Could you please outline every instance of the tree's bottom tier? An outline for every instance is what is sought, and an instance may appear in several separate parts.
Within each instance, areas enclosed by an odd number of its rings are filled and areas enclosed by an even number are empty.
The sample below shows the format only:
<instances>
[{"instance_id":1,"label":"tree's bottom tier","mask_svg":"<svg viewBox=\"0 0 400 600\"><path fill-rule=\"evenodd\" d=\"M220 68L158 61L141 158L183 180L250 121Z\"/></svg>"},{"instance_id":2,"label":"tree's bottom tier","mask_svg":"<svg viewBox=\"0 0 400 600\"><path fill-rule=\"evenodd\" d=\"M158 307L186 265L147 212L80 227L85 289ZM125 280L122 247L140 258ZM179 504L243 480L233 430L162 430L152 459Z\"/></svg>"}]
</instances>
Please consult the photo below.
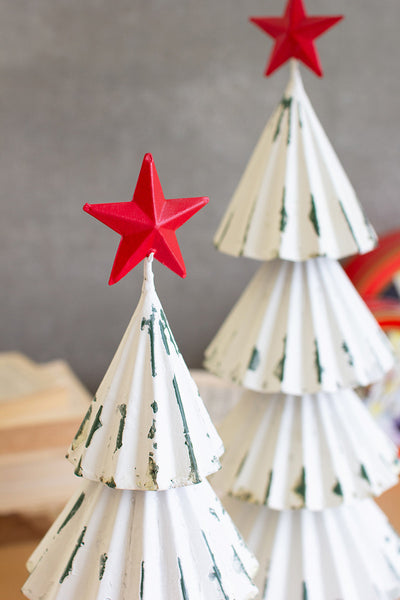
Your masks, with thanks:
<instances>
[{"instance_id":1,"label":"tree's bottom tier","mask_svg":"<svg viewBox=\"0 0 400 600\"><path fill-rule=\"evenodd\" d=\"M259 560L260 568L255 581L260 591L261 600L397 600L400 596L400 539L391 527L385 515L372 500L364 500L351 505L314 512L305 509L297 510L275 511L263 506L259 507L233 498L224 498L224 504L237 525L249 547Z\"/></svg>"},{"instance_id":2,"label":"tree's bottom tier","mask_svg":"<svg viewBox=\"0 0 400 600\"><path fill-rule=\"evenodd\" d=\"M256 596L257 590L250 580L257 568L257 562L247 549L208 482L166 491L150 492L111 489L95 482L84 482L78 493L72 498L30 558L27 565L31 574L23 588L23 593L31 600L224 600L250 600Z\"/></svg>"}]
</instances>

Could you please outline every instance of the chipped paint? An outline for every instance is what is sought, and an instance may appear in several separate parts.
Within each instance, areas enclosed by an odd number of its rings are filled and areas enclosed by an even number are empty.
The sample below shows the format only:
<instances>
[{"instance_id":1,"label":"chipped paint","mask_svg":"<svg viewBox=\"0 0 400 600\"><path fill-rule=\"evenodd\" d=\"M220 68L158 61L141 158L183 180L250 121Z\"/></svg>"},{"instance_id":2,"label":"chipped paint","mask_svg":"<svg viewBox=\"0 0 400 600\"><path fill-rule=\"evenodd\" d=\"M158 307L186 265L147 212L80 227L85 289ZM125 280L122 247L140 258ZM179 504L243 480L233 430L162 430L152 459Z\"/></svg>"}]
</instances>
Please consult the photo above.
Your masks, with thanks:
<instances>
[{"instance_id":1,"label":"chipped paint","mask_svg":"<svg viewBox=\"0 0 400 600\"><path fill-rule=\"evenodd\" d=\"M320 360L318 344L317 340L315 338L314 342L315 348L315 362L314 362L317 374L317 380L320 385L322 381L322 374L324 370L321 364Z\"/></svg>"},{"instance_id":2,"label":"chipped paint","mask_svg":"<svg viewBox=\"0 0 400 600\"><path fill-rule=\"evenodd\" d=\"M144 567L144 561L142 561L141 564L141 568L140 587L140 600L144 599L143 598L144 588L144 578L145 574Z\"/></svg>"},{"instance_id":3,"label":"chipped paint","mask_svg":"<svg viewBox=\"0 0 400 600\"><path fill-rule=\"evenodd\" d=\"M82 470L81 466L82 460L82 456L81 456L77 465L74 471L74 474L79 477L82 477Z\"/></svg>"},{"instance_id":4,"label":"chipped paint","mask_svg":"<svg viewBox=\"0 0 400 600\"><path fill-rule=\"evenodd\" d=\"M165 315L164 311L160 308L160 315L159 324L162 340L166 351L169 356L170 354L170 350L167 335L166 337L166 332L168 333L169 341L172 345L177 355L181 354L180 353L179 349L176 343L168 322Z\"/></svg>"},{"instance_id":5,"label":"chipped paint","mask_svg":"<svg viewBox=\"0 0 400 600\"><path fill-rule=\"evenodd\" d=\"M238 256L243 256L245 247L247 242L249 232L255 210L258 202L258 198L256 197L253 203L250 211L248 216L242 240L242 244L238 254Z\"/></svg>"},{"instance_id":6,"label":"chipped paint","mask_svg":"<svg viewBox=\"0 0 400 600\"><path fill-rule=\"evenodd\" d=\"M352 355L346 342L347 341L343 341L342 346L343 351L347 354L348 362L350 366L353 366L354 364L354 360Z\"/></svg>"},{"instance_id":7,"label":"chipped paint","mask_svg":"<svg viewBox=\"0 0 400 600\"><path fill-rule=\"evenodd\" d=\"M119 428L116 440L116 444L114 452L121 448L122 444L123 434L125 426L126 417L127 411L127 406L126 404L122 404L118 406L119 411L121 415L119 426Z\"/></svg>"},{"instance_id":8,"label":"chipped paint","mask_svg":"<svg viewBox=\"0 0 400 600\"><path fill-rule=\"evenodd\" d=\"M108 480L104 481L105 485L109 486L108 487L113 489L116 488L116 483L113 477L112 477Z\"/></svg>"},{"instance_id":9,"label":"chipped paint","mask_svg":"<svg viewBox=\"0 0 400 600\"><path fill-rule=\"evenodd\" d=\"M73 506L65 519L57 531L58 535L61 531L66 525L74 516L80 508L85 497L85 493L83 491Z\"/></svg>"},{"instance_id":10,"label":"chipped paint","mask_svg":"<svg viewBox=\"0 0 400 600\"><path fill-rule=\"evenodd\" d=\"M141 324L141 330L143 330L147 325L147 329L150 339L151 363L152 372L152 376L155 377L156 375L155 357L154 338L154 325L156 309L153 305L152 307L152 313L149 319L143 318Z\"/></svg>"},{"instance_id":11,"label":"chipped paint","mask_svg":"<svg viewBox=\"0 0 400 600\"><path fill-rule=\"evenodd\" d=\"M302 585L302 589L303 593L302 600L308 600L308 593L307 586L305 582L303 582Z\"/></svg>"},{"instance_id":12,"label":"chipped paint","mask_svg":"<svg viewBox=\"0 0 400 600\"><path fill-rule=\"evenodd\" d=\"M288 217L288 216L285 205L286 197L286 189L284 186L283 190L282 199L282 205L280 213L281 218L280 221L280 232L284 234L287 225Z\"/></svg>"},{"instance_id":13,"label":"chipped paint","mask_svg":"<svg viewBox=\"0 0 400 600\"><path fill-rule=\"evenodd\" d=\"M234 558L234 562L239 568L242 573L246 576L248 580L252 583L251 579L247 571L244 566L242 561L236 551L235 547L232 544L231 547L233 551Z\"/></svg>"},{"instance_id":14,"label":"chipped paint","mask_svg":"<svg viewBox=\"0 0 400 600\"><path fill-rule=\"evenodd\" d=\"M177 559L178 562L178 566L180 574L180 587L181 585L182 596L183 600L189 600L189 597L187 592L183 574L181 562L179 556Z\"/></svg>"},{"instance_id":15,"label":"chipped paint","mask_svg":"<svg viewBox=\"0 0 400 600\"><path fill-rule=\"evenodd\" d=\"M274 371L274 375L277 377L280 382L282 382L284 377L284 372L286 357L286 348L287 338L286 335L283 341L283 353L282 357L279 361Z\"/></svg>"},{"instance_id":16,"label":"chipped paint","mask_svg":"<svg viewBox=\"0 0 400 600\"><path fill-rule=\"evenodd\" d=\"M59 583L62 584L68 575L71 573L74 559L79 549L84 543L84 538L86 531L87 527L84 527L79 537L75 547L68 561L65 569L63 573L60 578Z\"/></svg>"},{"instance_id":17,"label":"chipped paint","mask_svg":"<svg viewBox=\"0 0 400 600\"><path fill-rule=\"evenodd\" d=\"M288 98L283 97L280 104L281 108L281 111L279 115L276 128L274 133L273 140L274 143L278 137L280 133L282 122L284 114L287 109L289 112L289 124L290 122L290 115L291 111L292 97ZM287 143L290 144L290 128L289 126L288 138Z\"/></svg>"},{"instance_id":18,"label":"chipped paint","mask_svg":"<svg viewBox=\"0 0 400 600\"><path fill-rule=\"evenodd\" d=\"M269 474L269 478L265 496L264 504L266 505L268 501L271 489L273 477L273 470L271 470Z\"/></svg>"},{"instance_id":19,"label":"chipped paint","mask_svg":"<svg viewBox=\"0 0 400 600\"><path fill-rule=\"evenodd\" d=\"M362 463L360 466L360 473L362 478L366 480L369 485L371 483L366 469L364 465Z\"/></svg>"},{"instance_id":20,"label":"chipped paint","mask_svg":"<svg viewBox=\"0 0 400 600\"><path fill-rule=\"evenodd\" d=\"M213 568L211 574L211 576L215 578L218 582L219 586L224 598L224 600L229 600L229 597L227 596L223 587L221 574L215 560L215 557L210 547L206 536L203 530L202 529L202 534L210 555L213 564Z\"/></svg>"},{"instance_id":21,"label":"chipped paint","mask_svg":"<svg viewBox=\"0 0 400 600\"><path fill-rule=\"evenodd\" d=\"M215 240L214 243L215 248L218 250L226 235L230 227L234 214L232 211L227 218L226 223L219 237L218 241Z\"/></svg>"},{"instance_id":22,"label":"chipped paint","mask_svg":"<svg viewBox=\"0 0 400 600\"><path fill-rule=\"evenodd\" d=\"M184 410L177 381L175 374L173 380L173 385L177 402L181 416L183 425L183 430L185 438L185 444L188 449L189 458L190 462L190 477L193 483L199 483L201 480L199 476L197 464L192 443Z\"/></svg>"},{"instance_id":23,"label":"chipped paint","mask_svg":"<svg viewBox=\"0 0 400 600\"><path fill-rule=\"evenodd\" d=\"M157 476L159 469L158 465L156 463L153 458L154 454L155 453L151 452L149 453L148 466L149 476L150 476L152 480L154 485L154 489L158 489Z\"/></svg>"},{"instance_id":24,"label":"chipped paint","mask_svg":"<svg viewBox=\"0 0 400 600\"><path fill-rule=\"evenodd\" d=\"M342 487L339 481L337 481L335 485L332 489L333 493L341 497L343 497L343 492Z\"/></svg>"},{"instance_id":25,"label":"chipped paint","mask_svg":"<svg viewBox=\"0 0 400 600\"><path fill-rule=\"evenodd\" d=\"M100 419L103 407L102 405L101 405L98 410L87 438L86 441L85 446L87 449L92 440L94 434L102 425L102 423Z\"/></svg>"},{"instance_id":26,"label":"chipped paint","mask_svg":"<svg viewBox=\"0 0 400 600\"><path fill-rule=\"evenodd\" d=\"M339 205L345 219L350 232L357 248L359 254L363 251L362 250L360 246L356 235L351 224L351 222L346 212L342 202L340 199L338 199ZM360 206L360 209L364 217L366 224L367 222L366 218L365 216Z\"/></svg>"},{"instance_id":27,"label":"chipped paint","mask_svg":"<svg viewBox=\"0 0 400 600\"><path fill-rule=\"evenodd\" d=\"M153 439L155 435L156 431L156 422L154 418L152 424L152 425L150 428L147 436L149 439Z\"/></svg>"},{"instance_id":28,"label":"chipped paint","mask_svg":"<svg viewBox=\"0 0 400 600\"><path fill-rule=\"evenodd\" d=\"M154 401L151 405L151 409L152 408L154 414L156 414L158 411L158 405L155 399Z\"/></svg>"},{"instance_id":29,"label":"chipped paint","mask_svg":"<svg viewBox=\"0 0 400 600\"><path fill-rule=\"evenodd\" d=\"M248 370L255 371L256 371L260 363L260 354L257 348L255 346L254 348L249 362L248 369Z\"/></svg>"},{"instance_id":30,"label":"chipped paint","mask_svg":"<svg viewBox=\"0 0 400 600\"><path fill-rule=\"evenodd\" d=\"M220 521L220 519L216 511L211 507L209 509L210 514L214 517L219 521Z\"/></svg>"},{"instance_id":31,"label":"chipped paint","mask_svg":"<svg viewBox=\"0 0 400 600\"><path fill-rule=\"evenodd\" d=\"M108 559L108 557L107 553L103 553L100 557L99 579L101 581L103 577L105 571L106 563Z\"/></svg>"},{"instance_id":32,"label":"chipped paint","mask_svg":"<svg viewBox=\"0 0 400 600\"><path fill-rule=\"evenodd\" d=\"M91 403L83 419L73 440L71 447L73 451L81 444L82 440L85 436L86 431L92 412L93 404ZM96 400L94 398L93 402Z\"/></svg>"},{"instance_id":33,"label":"chipped paint","mask_svg":"<svg viewBox=\"0 0 400 600\"><path fill-rule=\"evenodd\" d=\"M306 497L306 474L305 469L303 466L299 481L295 488L294 486L293 492L300 496L303 502L303 505L305 505Z\"/></svg>"},{"instance_id":34,"label":"chipped paint","mask_svg":"<svg viewBox=\"0 0 400 600\"><path fill-rule=\"evenodd\" d=\"M309 218L312 224L317 235L318 236L320 236L320 228L317 213L314 197L311 193L310 199L311 197L311 207L309 215Z\"/></svg>"}]
</instances>

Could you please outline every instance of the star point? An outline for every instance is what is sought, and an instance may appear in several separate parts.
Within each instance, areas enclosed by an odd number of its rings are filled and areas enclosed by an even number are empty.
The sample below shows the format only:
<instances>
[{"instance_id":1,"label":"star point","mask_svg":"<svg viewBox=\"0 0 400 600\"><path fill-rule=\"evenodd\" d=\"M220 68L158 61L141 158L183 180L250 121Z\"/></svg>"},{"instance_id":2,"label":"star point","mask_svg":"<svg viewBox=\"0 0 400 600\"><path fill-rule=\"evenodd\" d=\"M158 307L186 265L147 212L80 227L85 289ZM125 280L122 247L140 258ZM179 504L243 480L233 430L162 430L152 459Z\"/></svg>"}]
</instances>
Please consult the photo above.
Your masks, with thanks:
<instances>
[{"instance_id":1,"label":"star point","mask_svg":"<svg viewBox=\"0 0 400 600\"><path fill-rule=\"evenodd\" d=\"M250 17L250 21L275 40L265 72L266 77L270 75L291 58L300 60L320 77L324 76L314 40L343 19L343 16L308 16L304 6L303 0L288 0L283 17Z\"/></svg>"},{"instance_id":2,"label":"star point","mask_svg":"<svg viewBox=\"0 0 400 600\"><path fill-rule=\"evenodd\" d=\"M151 254L160 262L182 277L186 277L186 271L183 259L176 236L175 231L189 219L210 200L206 197L171 199L165 199L152 155L148 153L144 157L132 200L128 202L124 202L100 204L85 204L83 210L97 219L120 235L121 239L114 262L109 281L110 286L121 279L143 259Z\"/></svg>"}]
</instances>

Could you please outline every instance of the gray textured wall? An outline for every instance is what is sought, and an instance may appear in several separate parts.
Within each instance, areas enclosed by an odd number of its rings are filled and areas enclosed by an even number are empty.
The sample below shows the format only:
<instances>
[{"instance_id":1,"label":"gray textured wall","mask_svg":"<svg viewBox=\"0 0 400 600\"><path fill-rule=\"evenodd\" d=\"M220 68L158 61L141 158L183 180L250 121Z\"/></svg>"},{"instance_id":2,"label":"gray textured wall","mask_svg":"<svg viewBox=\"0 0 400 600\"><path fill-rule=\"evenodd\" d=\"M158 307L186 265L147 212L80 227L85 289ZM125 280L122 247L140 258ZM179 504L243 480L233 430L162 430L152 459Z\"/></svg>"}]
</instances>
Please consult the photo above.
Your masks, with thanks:
<instances>
[{"instance_id":1,"label":"gray textured wall","mask_svg":"<svg viewBox=\"0 0 400 600\"><path fill-rule=\"evenodd\" d=\"M189 275L184 282L162 266L156 267L157 289L182 352L190 366L200 366L204 348L255 269L255 262L221 255L212 248L212 236L253 147L287 82L287 66L267 80L262 75L272 43L246 20L249 14L282 14L284 0L107 0L15 0L0 3L0 174L1 208L0 231L1 261L0 350L17 349L40 361L64 356L91 388L99 383L137 303L141 282L141 267L110 289L107 282L119 237L80 210L84 202L130 201L144 152L153 152L166 197L210 195L210 204L178 233ZM317 42L325 73L323 81L302 68L307 92L369 216L379 232L400 226L399 181L399 59L398 34L400 7L398 0L307 0L309 14L345 13L346 19Z\"/></svg>"}]
</instances>

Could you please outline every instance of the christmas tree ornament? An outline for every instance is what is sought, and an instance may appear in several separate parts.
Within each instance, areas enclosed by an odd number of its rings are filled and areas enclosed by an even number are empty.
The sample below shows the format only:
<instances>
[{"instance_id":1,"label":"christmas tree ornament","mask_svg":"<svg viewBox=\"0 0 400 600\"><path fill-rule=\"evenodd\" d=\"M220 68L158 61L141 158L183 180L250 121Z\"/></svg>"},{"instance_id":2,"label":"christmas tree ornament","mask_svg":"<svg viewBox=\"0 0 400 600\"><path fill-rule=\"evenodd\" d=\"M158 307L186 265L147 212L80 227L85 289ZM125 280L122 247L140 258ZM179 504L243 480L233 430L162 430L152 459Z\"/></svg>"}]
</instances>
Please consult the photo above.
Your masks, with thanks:
<instances>
[{"instance_id":1,"label":"christmas tree ornament","mask_svg":"<svg viewBox=\"0 0 400 600\"><path fill-rule=\"evenodd\" d=\"M374 248L377 237L363 213L355 193L312 108L299 76L298 59L322 75L313 40L341 17L307 17L302 0L289 0L283 18L252 18L255 23L276 40L267 74L291 59L290 80L282 100L267 125L253 153L215 236L216 249L234 256L245 256L264 261L242 294L206 350L205 365L214 374L243 388L242 397L221 425L220 432L226 448L221 471L211 480L261 566L256 579L262 600L395 600L400 597L400 539L371 498L396 484L399 467L394 446L376 426L354 388L382 379L394 363L391 346L337 260L353 253L363 254Z\"/></svg>"},{"instance_id":2,"label":"christmas tree ornament","mask_svg":"<svg viewBox=\"0 0 400 600\"><path fill-rule=\"evenodd\" d=\"M70 500L28 561L30 575L22 591L29 600L227 600L252 600L258 592L252 581L258 563L248 549L205 478L219 469L223 445L212 424L175 341L155 288L152 270L153 255L172 269L182 274L183 265L174 230L207 202L207 198L166 201L163 197L151 155L146 154L132 203L85 207L123 236L112 277L116 282L144 257L144 280L140 300L117 351L69 449L68 456L82 482L77 492Z\"/></svg>"}]
</instances>

